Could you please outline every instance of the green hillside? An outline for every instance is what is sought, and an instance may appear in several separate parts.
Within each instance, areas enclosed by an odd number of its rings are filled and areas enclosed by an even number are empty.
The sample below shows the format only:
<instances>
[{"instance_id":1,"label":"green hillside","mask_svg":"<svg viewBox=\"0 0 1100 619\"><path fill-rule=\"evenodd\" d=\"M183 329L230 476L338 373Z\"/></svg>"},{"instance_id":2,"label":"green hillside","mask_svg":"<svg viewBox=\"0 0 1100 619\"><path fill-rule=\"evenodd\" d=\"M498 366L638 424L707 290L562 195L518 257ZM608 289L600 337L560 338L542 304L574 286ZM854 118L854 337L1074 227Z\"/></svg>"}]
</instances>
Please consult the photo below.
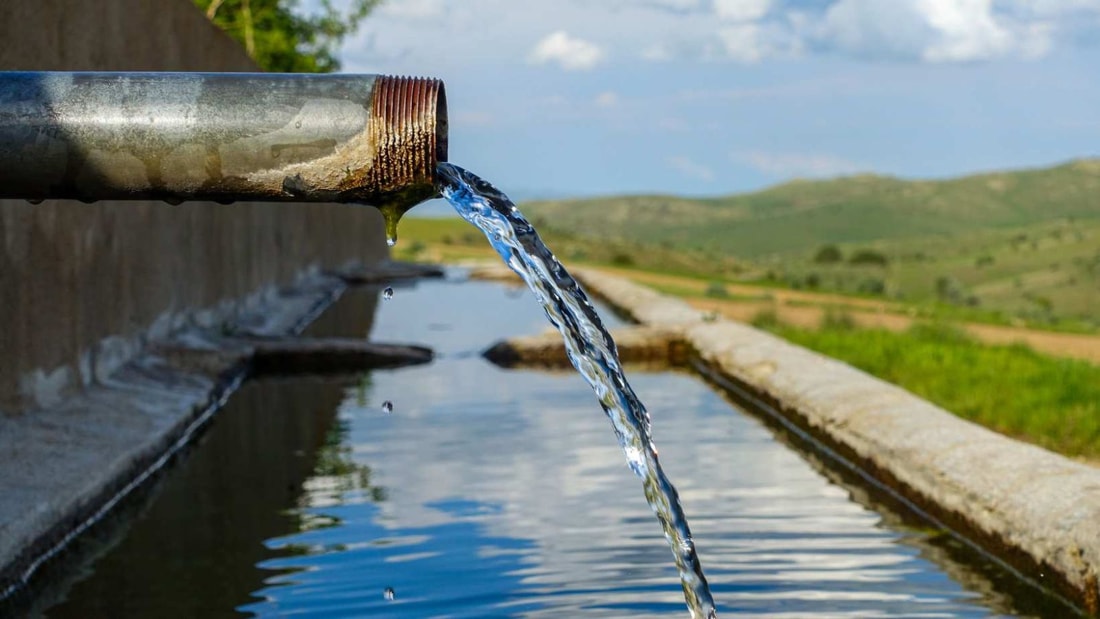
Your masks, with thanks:
<instances>
[{"instance_id":1,"label":"green hillside","mask_svg":"<svg viewBox=\"0 0 1100 619\"><path fill-rule=\"evenodd\" d=\"M707 279L719 294L724 281L879 298L902 302L921 315L1086 332L1100 331L1100 160L1082 160L1047 169L987 174L943 181L909 181L873 176L859 176L823 181L797 181L752 194L709 199L645 196L530 203L520 205L557 255L568 264L601 264ZM460 220L406 220L401 233L411 244L398 246L398 255L416 259L422 249L432 248L438 259L452 259L489 250L480 234Z\"/></svg>"},{"instance_id":2,"label":"green hillside","mask_svg":"<svg viewBox=\"0 0 1100 619\"><path fill-rule=\"evenodd\" d=\"M787 254L804 253L825 244L858 244L879 241L967 235L981 231L1016 228L1058 220L1100 220L1100 160L1081 160L1046 169L985 174L944 181L912 181L869 175L818 181L795 181L754 193L717 198L693 199L668 196L628 196L591 199L531 202L521 207L542 228L578 235L711 251L722 255L752 259Z\"/></svg>"}]
</instances>

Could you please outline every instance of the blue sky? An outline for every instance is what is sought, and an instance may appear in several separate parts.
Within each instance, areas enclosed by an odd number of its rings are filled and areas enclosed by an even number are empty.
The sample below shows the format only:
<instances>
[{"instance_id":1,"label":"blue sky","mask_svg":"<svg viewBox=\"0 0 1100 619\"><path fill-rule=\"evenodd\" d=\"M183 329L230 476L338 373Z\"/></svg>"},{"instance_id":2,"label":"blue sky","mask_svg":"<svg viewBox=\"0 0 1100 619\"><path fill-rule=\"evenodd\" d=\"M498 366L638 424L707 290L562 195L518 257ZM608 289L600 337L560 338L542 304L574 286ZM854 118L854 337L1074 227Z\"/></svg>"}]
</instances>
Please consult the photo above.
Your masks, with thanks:
<instances>
[{"instance_id":1,"label":"blue sky","mask_svg":"<svg viewBox=\"0 0 1100 619\"><path fill-rule=\"evenodd\" d=\"M465 0L386 0L342 49L344 71L437 76L447 83L451 123L450 158L519 198L658 192L691 195L714 195L753 190L790 179L872 172L915 178L952 176L992 169L1043 166L1078 157L1100 156L1100 0Z\"/></svg>"}]
</instances>

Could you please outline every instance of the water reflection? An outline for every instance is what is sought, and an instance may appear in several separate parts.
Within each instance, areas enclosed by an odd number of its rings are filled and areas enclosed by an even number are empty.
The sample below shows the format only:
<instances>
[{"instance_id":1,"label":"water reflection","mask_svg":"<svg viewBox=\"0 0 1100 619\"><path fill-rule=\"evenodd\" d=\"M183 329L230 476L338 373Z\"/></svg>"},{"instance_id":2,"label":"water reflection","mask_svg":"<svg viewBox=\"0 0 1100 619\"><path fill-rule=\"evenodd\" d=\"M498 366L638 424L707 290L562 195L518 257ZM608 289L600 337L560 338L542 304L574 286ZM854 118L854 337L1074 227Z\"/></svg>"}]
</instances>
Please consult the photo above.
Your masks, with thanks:
<instances>
[{"instance_id":1,"label":"water reflection","mask_svg":"<svg viewBox=\"0 0 1100 619\"><path fill-rule=\"evenodd\" d=\"M190 618L240 617L233 609L250 599L249 593L262 586L264 576L255 566L275 555L258 541L284 535L308 525L308 520L291 508L299 501L303 483L314 484L321 466L361 471L359 463L337 464L338 458L324 457L331 441L342 451L344 436L333 437L334 412L345 394L341 384L321 381L264 381L248 384L232 398L212 428L178 468L158 486L147 507L129 525L125 537L84 573L88 577L72 586L66 600L46 613L51 618L127 617Z\"/></svg>"},{"instance_id":2,"label":"water reflection","mask_svg":"<svg viewBox=\"0 0 1100 619\"><path fill-rule=\"evenodd\" d=\"M531 332L542 321L538 313L498 312L491 322L445 310L464 306L450 302L416 325L383 307L376 329L391 339L423 339L423 324L456 324L455 328L429 335L445 353L435 365L374 377L372 393L400 396L401 414L388 417L353 396L342 402L339 415L349 423L352 456L375 467L375 481L389 490L385 504L367 504L352 495L335 511L311 502L311 513L335 514L341 525L270 541L273 548L304 543L314 554L269 561L263 567L295 572L273 577L259 593L266 601L242 609L257 612L369 611L404 616L682 616L682 602L676 576L649 512L577 377L501 371L463 353L468 346L481 346L506 332ZM729 403L694 378L671 374L632 377L654 414L655 434L668 469L682 482L681 495L695 523L697 541L722 606L749 616L982 616L1015 610L1004 596L990 595L991 586L968 592L927 559L940 534L918 530L892 516L894 523L850 498L848 488L834 484L796 452L781 446L761 423L731 411ZM442 291L427 287L403 292L401 301L422 307ZM401 592L399 605L388 604L375 593L391 585ZM333 593L347 604L313 607Z\"/></svg>"},{"instance_id":3,"label":"water reflection","mask_svg":"<svg viewBox=\"0 0 1100 619\"><path fill-rule=\"evenodd\" d=\"M501 371L475 354L500 336L542 330L543 318L529 298L513 299L497 284L441 282L403 289L381 307L372 335L377 340L427 343L439 353L433 365L371 374L358 382L276 381L251 385L234 398L202 443L168 479L123 542L98 562L50 617L210 617L252 615L451 617L683 617L682 594L663 539L583 381L574 375ZM826 616L982 617L1026 611L1038 616L1065 616L1061 609L1021 592L1009 575L842 473L822 466L813 453L795 450L757 419L737 413L723 397L693 377L666 373L631 377L653 414L654 432L665 465L678 482L716 598L727 615L783 617ZM397 406L388 416L380 406L389 399Z\"/></svg>"}]
</instances>

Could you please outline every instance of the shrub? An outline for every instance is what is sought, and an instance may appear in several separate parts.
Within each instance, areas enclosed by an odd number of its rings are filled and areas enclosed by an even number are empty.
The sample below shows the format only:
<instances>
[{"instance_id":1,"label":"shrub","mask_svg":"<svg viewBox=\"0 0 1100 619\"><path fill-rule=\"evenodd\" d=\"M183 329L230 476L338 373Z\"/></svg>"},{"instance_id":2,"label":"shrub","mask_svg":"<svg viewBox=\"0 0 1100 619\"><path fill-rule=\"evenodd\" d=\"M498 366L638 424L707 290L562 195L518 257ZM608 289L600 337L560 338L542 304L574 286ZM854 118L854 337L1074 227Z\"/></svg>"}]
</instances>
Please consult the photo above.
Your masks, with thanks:
<instances>
[{"instance_id":1,"label":"shrub","mask_svg":"<svg viewBox=\"0 0 1100 619\"><path fill-rule=\"evenodd\" d=\"M825 245L818 250L813 259L814 262L820 264L833 264L842 262L843 258L843 255L840 249L835 245Z\"/></svg>"},{"instance_id":2,"label":"shrub","mask_svg":"<svg viewBox=\"0 0 1100 619\"><path fill-rule=\"evenodd\" d=\"M725 286L722 282L710 282L704 292L705 296L716 298L725 298L729 296L729 294Z\"/></svg>"},{"instance_id":3,"label":"shrub","mask_svg":"<svg viewBox=\"0 0 1100 619\"><path fill-rule=\"evenodd\" d=\"M775 309L765 309L757 313L750 322L751 325L758 328L768 330L773 330L777 328L782 324Z\"/></svg>"},{"instance_id":4,"label":"shrub","mask_svg":"<svg viewBox=\"0 0 1100 619\"><path fill-rule=\"evenodd\" d=\"M854 318L850 313L833 309L828 309L822 317L821 324L821 329L850 331L856 329L856 324Z\"/></svg>"},{"instance_id":5,"label":"shrub","mask_svg":"<svg viewBox=\"0 0 1100 619\"><path fill-rule=\"evenodd\" d=\"M858 292L871 295L884 295L886 292L886 282L881 278L868 278L861 281L858 286Z\"/></svg>"},{"instance_id":6,"label":"shrub","mask_svg":"<svg viewBox=\"0 0 1100 619\"><path fill-rule=\"evenodd\" d=\"M879 266L884 267L888 265L889 261L885 255L877 251L868 249L858 251L849 258L849 263L853 265L862 265Z\"/></svg>"},{"instance_id":7,"label":"shrub","mask_svg":"<svg viewBox=\"0 0 1100 619\"><path fill-rule=\"evenodd\" d=\"M612 254L610 261L614 266L633 266L635 262L634 258L627 253L619 251Z\"/></svg>"},{"instance_id":8,"label":"shrub","mask_svg":"<svg viewBox=\"0 0 1100 619\"><path fill-rule=\"evenodd\" d=\"M953 277L949 276L940 276L936 281L935 286L937 297L943 302L962 305L967 297L965 289L961 283Z\"/></svg>"}]
</instances>

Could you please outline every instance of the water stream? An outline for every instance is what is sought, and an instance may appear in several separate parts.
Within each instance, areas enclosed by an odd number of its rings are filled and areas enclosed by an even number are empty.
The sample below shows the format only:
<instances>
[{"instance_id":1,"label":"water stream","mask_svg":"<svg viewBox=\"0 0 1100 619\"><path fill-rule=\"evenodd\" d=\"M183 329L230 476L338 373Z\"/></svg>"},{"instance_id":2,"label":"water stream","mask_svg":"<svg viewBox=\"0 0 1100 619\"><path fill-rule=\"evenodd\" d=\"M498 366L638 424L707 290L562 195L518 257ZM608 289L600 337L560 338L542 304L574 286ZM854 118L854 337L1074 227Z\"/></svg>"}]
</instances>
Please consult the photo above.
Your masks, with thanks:
<instances>
[{"instance_id":1,"label":"water stream","mask_svg":"<svg viewBox=\"0 0 1100 619\"><path fill-rule=\"evenodd\" d=\"M627 381L617 355L616 345L581 287L543 243L533 227L504 194L474 174L448 163L439 163L437 177L441 192L463 218L480 229L507 265L520 276L535 295L550 321L562 334L569 360L592 388L611 423L631 469L642 479L646 498L658 519L674 555L687 604L694 619L709 619L717 616L714 602L697 554L688 523L675 488L662 469L652 437L649 414Z\"/></svg>"}]
</instances>

